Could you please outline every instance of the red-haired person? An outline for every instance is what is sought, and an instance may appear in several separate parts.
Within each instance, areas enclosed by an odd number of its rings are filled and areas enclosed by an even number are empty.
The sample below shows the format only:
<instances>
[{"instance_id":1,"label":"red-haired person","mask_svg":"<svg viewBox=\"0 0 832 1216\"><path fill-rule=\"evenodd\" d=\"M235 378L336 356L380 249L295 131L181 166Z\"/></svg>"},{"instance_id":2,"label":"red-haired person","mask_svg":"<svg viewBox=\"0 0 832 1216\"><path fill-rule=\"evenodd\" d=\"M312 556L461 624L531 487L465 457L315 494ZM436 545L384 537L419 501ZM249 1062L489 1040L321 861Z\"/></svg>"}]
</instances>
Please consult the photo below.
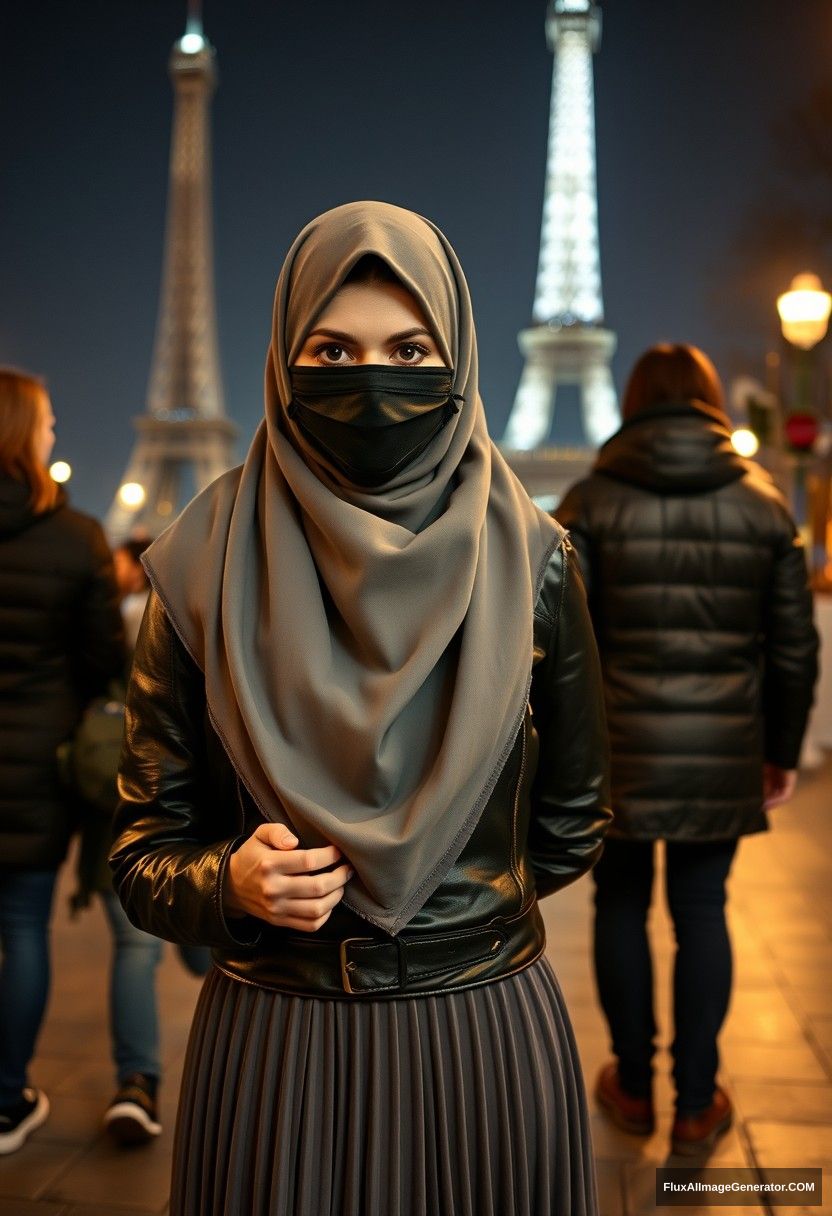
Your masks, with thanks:
<instances>
[{"instance_id":1,"label":"red-haired person","mask_svg":"<svg viewBox=\"0 0 832 1216\"><path fill-rule=\"evenodd\" d=\"M667 899L676 934L673 1059L677 1104L672 1136L674 1152L693 1154L710 1148L731 1123L731 1101L717 1082L717 1038L730 997L732 961L724 910L726 881L740 837L767 829L767 811L790 797L816 675L816 640L804 553L786 504L766 473L733 451L720 381L711 361L695 347L667 344L648 350L635 365L623 401L623 426L602 448L591 475L571 489L557 513L580 557L602 661L611 744L614 821L603 857L596 867L595 963L600 999L610 1027L614 1060L600 1072L595 1095L615 1123L634 1133L653 1130L652 1067L655 1031L651 959L646 926L652 893L655 841L665 841Z\"/></svg>"},{"instance_id":2,"label":"red-haired person","mask_svg":"<svg viewBox=\"0 0 832 1216\"><path fill-rule=\"evenodd\" d=\"M0 1154L14 1152L48 1116L49 1102L41 1091L29 1088L27 1073L47 1001L50 971L48 929L56 873L64 858L73 825L72 810L60 780L56 756L57 747L71 735L87 702L105 690L110 679L123 673L124 661L121 620L110 552L98 522L68 507L65 492L51 479L47 466L54 442L55 420L47 390L37 378L14 370L0 369L0 948Z\"/></svg>"}]
</instances>

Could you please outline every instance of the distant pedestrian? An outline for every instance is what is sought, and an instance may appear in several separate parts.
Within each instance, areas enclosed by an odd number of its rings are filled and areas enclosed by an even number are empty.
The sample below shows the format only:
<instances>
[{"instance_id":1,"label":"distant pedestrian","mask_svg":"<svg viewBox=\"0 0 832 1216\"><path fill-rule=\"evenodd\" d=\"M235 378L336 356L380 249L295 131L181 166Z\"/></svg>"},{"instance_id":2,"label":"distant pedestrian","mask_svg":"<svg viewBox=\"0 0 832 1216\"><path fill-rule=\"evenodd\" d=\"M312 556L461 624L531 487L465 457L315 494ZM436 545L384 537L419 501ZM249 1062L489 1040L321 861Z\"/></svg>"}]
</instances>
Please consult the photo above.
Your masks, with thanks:
<instances>
[{"instance_id":1,"label":"distant pedestrian","mask_svg":"<svg viewBox=\"0 0 832 1216\"><path fill-rule=\"evenodd\" d=\"M0 371L0 888L0 1154L14 1152L48 1116L49 1104L44 1092L29 1087L27 1072L46 1007L50 975L48 930L55 879L75 824L75 809L58 775L57 748L72 734L87 703L106 690L109 681L124 671L123 636L111 555L101 527L95 520L68 507L65 491L52 480L46 467L54 442L54 414L43 383L26 373L5 369Z\"/></svg>"},{"instance_id":2,"label":"distant pedestrian","mask_svg":"<svg viewBox=\"0 0 832 1216\"><path fill-rule=\"evenodd\" d=\"M120 542L113 551L113 556L117 582L121 595L121 610L124 623L126 641L131 655L135 647L141 623L149 595L150 585L141 560L142 555L150 543L150 537L145 538L133 538Z\"/></svg>"},{"instance_id":3,"label":"distant pedestrian","mask_svg":"<svg viewBox=\"0 0 832 1216\"><path fill-rule=\"evenodd\" d=\"M646 925L652 890L655 840L665 840L666 890L676 936L673 1056L677 1103L672 1139L674 1151L692 1154L709 1148L731 1122L731 1101L717 1082L717 1037L730 1000L732 961L724 910L726 881L739 837L767 829L766 811L790 798L815 680L817 643L803 549L783 499L766 472L733 452L720 381L708 357L692 346L662 344L644 354L633 369L623 402L623 426L602 448L591 475L571 489L557 513L579 554L602 660L611 741L614 824L596 870L595 962L600 999L611 1030L614 1059L600 1074L595 1095L613 1120L628 1131L647 1133L653 1129L652 1058L655 1050L651 960Z\"/></svg>"},{"instance_id":4,"label":"distant pedestrian","mask_svg":"<svg viewBox=\"0 0 832 1216\"><path fill-rule=\"evenodd\" d=\"M112 840L112 822L118 800L117 779L124 711L125 681L114 682L108 697L102 697L88 708L73 744L69 770L85 803L77 867L78 885L72 902L75 910L87 907L95 895L101 900L112 936L113 947L110 974L109 1020L117 1090L104 1115L104 1127L119 1145L147 1143L162 1132L157 1095L162 1074L157 983L157 970L164 949L160 939L132 925L114 891L107 859ZM116 546L113 556L129 653L131 658L149 593L149 583L140 559L150 540L133 539ZM178 951L191 975L204 976L210 968L210 951L199 946L181 946Z\"/></svg>"}]
</instances>

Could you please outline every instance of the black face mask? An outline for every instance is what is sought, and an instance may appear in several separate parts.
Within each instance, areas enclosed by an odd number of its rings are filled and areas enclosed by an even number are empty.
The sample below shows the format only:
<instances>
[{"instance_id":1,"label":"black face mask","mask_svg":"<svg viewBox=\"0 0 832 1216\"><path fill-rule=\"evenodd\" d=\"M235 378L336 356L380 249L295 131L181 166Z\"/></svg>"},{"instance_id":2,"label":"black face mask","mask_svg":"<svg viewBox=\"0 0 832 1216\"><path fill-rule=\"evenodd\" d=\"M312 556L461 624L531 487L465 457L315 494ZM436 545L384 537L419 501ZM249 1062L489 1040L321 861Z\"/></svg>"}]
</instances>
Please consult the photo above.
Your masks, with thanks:
<instances>
[{"instance_id":1,"label":"black face mask","mask_svg":"<svg viewBox=\"0 0 832 1216\"><path fill-rule=\"evenodd\" d=\"M310 442L353 483L366 488L382 485L419 457L459 408L451 394L453 371L446 368L363 365L348 367L295 367L290 369L293 397L287 411Z\"/></svg>"}]
</instances>

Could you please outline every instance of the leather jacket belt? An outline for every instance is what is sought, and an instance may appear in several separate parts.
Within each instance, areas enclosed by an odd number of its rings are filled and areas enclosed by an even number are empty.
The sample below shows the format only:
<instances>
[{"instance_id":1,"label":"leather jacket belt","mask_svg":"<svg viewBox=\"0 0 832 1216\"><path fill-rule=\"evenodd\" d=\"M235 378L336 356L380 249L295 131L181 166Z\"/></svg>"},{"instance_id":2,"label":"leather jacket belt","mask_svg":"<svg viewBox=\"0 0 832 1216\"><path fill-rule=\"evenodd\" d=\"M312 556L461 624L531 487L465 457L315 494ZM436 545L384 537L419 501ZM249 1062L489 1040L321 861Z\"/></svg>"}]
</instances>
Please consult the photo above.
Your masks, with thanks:
<instances>
[{"instance_id":1,"label":"leather jacket belt","mask_svg":"<svg viewBox=\"0 0 832 1216\"><path fill-rule=\"evenodd\" d=\"M516 916L449 933L409 934L383 938L354 936L338 941L278 932L264 934L255 950L233 955L217 952L215 963L228 975L261 986L301 995L324 997L396 997L441 992L488 982L513 973L532 963L544 949L545 935L536 900Z\"/></svg>"}]
</instances>

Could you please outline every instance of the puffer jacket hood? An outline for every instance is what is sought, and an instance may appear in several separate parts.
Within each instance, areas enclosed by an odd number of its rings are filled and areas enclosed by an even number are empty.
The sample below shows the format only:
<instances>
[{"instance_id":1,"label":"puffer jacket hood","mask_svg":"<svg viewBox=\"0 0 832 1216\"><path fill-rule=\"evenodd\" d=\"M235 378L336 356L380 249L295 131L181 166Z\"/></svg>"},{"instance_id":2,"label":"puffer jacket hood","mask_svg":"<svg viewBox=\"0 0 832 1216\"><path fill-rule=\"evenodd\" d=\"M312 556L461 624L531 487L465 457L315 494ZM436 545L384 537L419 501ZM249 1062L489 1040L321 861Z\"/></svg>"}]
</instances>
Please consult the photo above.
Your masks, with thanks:
<instances>
[{"instance_id":1,"label":"puffer jacket hood","mask_svg":"<svg viewBox=\"0 0 832 1216\"><path fill-rule=\"evenodd\" d=\"M726 416L719 410L699 401L657 404L626 422L602 448L595 464L595 471L611 478L660 494L697 494L715 490L740 479L749 471L749 463L737 454L731 445Z\"/></svg>"},{"instance_id":2,"label":"puffer jacket hood","mask_svg":"<svg viewBox=\"0 0 832 1216\"><path fill-rule=\"evenodd\" d=\"M31 504L31 490L27 483L7 475L0 474L0 539L18 535L52 512L38 514L33 511ZM67 497L65 491L60 489L55 509L67 503Z\"/></svg>"}]
</instances>

